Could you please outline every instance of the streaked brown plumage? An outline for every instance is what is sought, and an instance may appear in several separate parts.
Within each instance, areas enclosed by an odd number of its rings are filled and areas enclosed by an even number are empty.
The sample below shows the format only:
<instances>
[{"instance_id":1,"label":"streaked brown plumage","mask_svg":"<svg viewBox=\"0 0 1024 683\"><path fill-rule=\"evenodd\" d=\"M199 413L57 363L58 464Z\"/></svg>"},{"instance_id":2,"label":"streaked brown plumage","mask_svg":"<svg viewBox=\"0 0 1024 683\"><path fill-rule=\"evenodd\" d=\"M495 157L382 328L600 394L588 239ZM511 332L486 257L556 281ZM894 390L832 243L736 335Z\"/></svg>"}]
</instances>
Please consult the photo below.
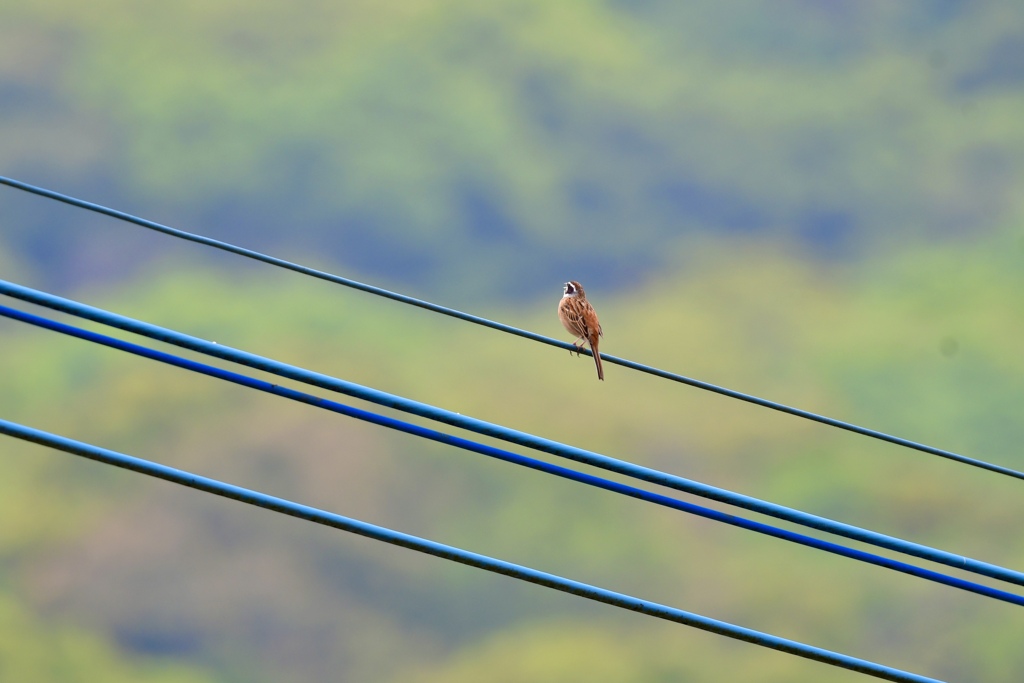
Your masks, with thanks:
<instances>
[{"instance_id":1,"label":"streaked brown plumage","mask_svg":"<svg viewBox=\"0 0 1024 683\"><path fill-rule=\"evenodd\" d=\"M585 292L579 282L571 281L564 284L564 293L558 307L558 316L566 330L576 337L574 344L578 350L588 343L593 353L599 380L603 380L603 370L599 350L599 338L604 335L596 313L593 307L586 298Z\"/></svg>"}]
</instances>

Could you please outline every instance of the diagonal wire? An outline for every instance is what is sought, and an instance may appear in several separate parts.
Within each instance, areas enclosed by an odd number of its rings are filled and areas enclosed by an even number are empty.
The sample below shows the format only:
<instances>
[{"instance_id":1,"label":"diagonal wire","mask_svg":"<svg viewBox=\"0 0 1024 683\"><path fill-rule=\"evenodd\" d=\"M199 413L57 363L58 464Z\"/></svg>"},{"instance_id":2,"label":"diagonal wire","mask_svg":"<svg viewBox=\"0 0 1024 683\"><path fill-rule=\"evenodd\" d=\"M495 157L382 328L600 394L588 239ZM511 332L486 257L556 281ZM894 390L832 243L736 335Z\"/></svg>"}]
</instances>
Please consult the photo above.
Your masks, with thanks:
<instances>
[{"instance_id":1,"label":"diagonal wire","mask_svg":"<svg viewBox=\"0 0 1024 683\"><path fill-rule=\"evenodd\" d=\"M414 536L222 482L0 419L0 433L103 463L168 481L173 483L402 547L582 597L816 661L899 683L942 683L937 680L732 624L576 581Z\"/></svg>"},{"instance_id":2,"label":"diagonal wire","mask_svg":"<svg viewBox=\"0 0 1024 683\"><path fill-rule=\"evenodd\" d=\"M569 343L508 325L346 278L228 243L167 226L120 211L6 177L0 176L0 184L101 214L182 239L224 251L403 303L559 348L579 351L592 356L590 349L578 349ZM1024 480L1024 472L854 424L689 377L607 354L601 353L603 361L788 414L993 472Z\"/></svg>"},{"instance_id":3,"label":"diagonal wire","mask_svg":"<svg viewBox=\"0 0 1024 683\"><path fill-rule=\"evenodd\" d=\"M0 280L0 294L97 322L180 347L415 415L637 479L732 505L804 526L1015 584L1024 586L1024 573L889 536L691 480L466 416L402 397L207 341L5 281Z\"/></svg>"},{"instance_id":4,"label":"diagonal wire","mask_svg":"<svg viewBox=\"0 0 1024 683\"><path fill-rule=\"evenodd\" d=\"M566 468L357 408L261 380L69 325L0 305L0 315L39 327L253 389L283 397L367 422L438 442L641 500L846 557L1014 604L1024 606L1024 597L874 554L869 553L665 496Z\"/></svg>"}]
</instances>

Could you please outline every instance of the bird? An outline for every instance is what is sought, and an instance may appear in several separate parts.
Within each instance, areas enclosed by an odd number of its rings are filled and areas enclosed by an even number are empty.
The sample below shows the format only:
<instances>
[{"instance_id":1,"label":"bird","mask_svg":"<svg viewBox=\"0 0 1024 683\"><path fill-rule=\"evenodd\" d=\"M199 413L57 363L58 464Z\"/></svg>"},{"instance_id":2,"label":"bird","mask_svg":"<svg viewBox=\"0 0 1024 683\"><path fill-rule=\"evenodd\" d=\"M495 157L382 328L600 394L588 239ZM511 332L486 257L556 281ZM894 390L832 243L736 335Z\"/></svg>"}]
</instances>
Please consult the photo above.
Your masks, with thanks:
<instances>
[{"instance_id":1,"label":"bird","mask_svg":"<svg viewBox=\"0 0 1024 683\"><path fill-rule=\"evenodd\" d=\"M562 297L558 306L558 316L565 329L577 338L573 343L578 356L580 349L588 343L592 351L596 366L599 380L604 380L601 358L598 350L599 340L603 333L596 311L587 299L583 288L578 281L565 282Z\"/></svg>"}]
</instances>

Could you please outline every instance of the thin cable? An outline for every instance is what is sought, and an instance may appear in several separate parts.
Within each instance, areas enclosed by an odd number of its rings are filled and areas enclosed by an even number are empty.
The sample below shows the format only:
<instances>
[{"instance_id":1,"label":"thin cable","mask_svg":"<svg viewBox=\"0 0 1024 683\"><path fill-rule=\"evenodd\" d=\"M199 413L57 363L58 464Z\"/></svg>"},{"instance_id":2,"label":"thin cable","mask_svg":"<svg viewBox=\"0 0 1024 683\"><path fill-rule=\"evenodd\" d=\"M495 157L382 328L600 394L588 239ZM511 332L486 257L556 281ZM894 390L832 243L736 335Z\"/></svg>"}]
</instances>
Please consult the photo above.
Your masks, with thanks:
<instances>
[{"instance_id":1,"label":"thin cable","mask_svg":"<svg viewBox=\"0 0 1024 683\"><path fill-rule=\"evenodd\" d=\"M735 506L801 525L978 574L1024 586L1024 573L900 539L655 470L470 417L319 373L314 372L211 342L12 283L0 280L0 294L97 322L180 347L411 414L648 482Z\"/></svg>"},{"instance_id":2,"label":"thin cable","mask_svg":"<svg viewBox=\"0 0 1024 683\"><path fill-rule=\"evenodd\" d=\"M0 419L0 433L103 463L168 481L173 483L402 547L611 605L824 663L899 683L942 683L934 679L749 629L558 576L396 531L300 504L45 432Z\"/></svg>"},{"instance_id":3,"label":"thin cable","mask_svg":"<svg viewBox=\"0 0 1024 683\"><path fill-rule=\"evenodd\" d=\"M363 283L224 242L173 228L119 211L5 177L0 176L0 183L24 191L108 216L175 237L224 251L403 303L559 348L579 351L592 356L590 349L578 349L569 343ZM997 473L1024 480L1024 472L959 454L790 406L607 354L601 353L603 361L799 417Z\"/></svg>"},{"instance_id":4,"label":"thin cable","mask_svg":"<svg viewBox=\"0 0 1024 683\"><path fill-rule=\"evenodd\" d=\"M1 305L0 315L42 328L253 389L279 396L367 422L483 455L616 493L820 550L882 567L1014 604L1024 606L1024 596L1018 595L819 539L633 487L426 428L233 372L37 316Z\"/></svg>"}]
</instances>

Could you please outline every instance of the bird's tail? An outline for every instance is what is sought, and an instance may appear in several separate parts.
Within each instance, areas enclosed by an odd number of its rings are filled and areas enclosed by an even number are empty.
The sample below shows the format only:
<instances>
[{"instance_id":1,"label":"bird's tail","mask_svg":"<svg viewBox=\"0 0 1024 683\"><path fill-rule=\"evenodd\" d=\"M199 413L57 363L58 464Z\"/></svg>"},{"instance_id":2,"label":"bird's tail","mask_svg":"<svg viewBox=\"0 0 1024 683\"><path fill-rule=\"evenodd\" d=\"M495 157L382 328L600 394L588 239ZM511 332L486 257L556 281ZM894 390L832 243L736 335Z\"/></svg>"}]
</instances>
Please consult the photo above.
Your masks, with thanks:
<instances>
[{"instance_id":1,"label":"bird's tail","mask_svg":"<svg viewBox=\"0 0 1024 683\"><path fill-rule=\"evenodd\" d=\"M590 342L591 348L595 362L599 380L604 380L602 364L601 358L598 349L598 343L596 337Z\"/></svg>"}]
</instances>

